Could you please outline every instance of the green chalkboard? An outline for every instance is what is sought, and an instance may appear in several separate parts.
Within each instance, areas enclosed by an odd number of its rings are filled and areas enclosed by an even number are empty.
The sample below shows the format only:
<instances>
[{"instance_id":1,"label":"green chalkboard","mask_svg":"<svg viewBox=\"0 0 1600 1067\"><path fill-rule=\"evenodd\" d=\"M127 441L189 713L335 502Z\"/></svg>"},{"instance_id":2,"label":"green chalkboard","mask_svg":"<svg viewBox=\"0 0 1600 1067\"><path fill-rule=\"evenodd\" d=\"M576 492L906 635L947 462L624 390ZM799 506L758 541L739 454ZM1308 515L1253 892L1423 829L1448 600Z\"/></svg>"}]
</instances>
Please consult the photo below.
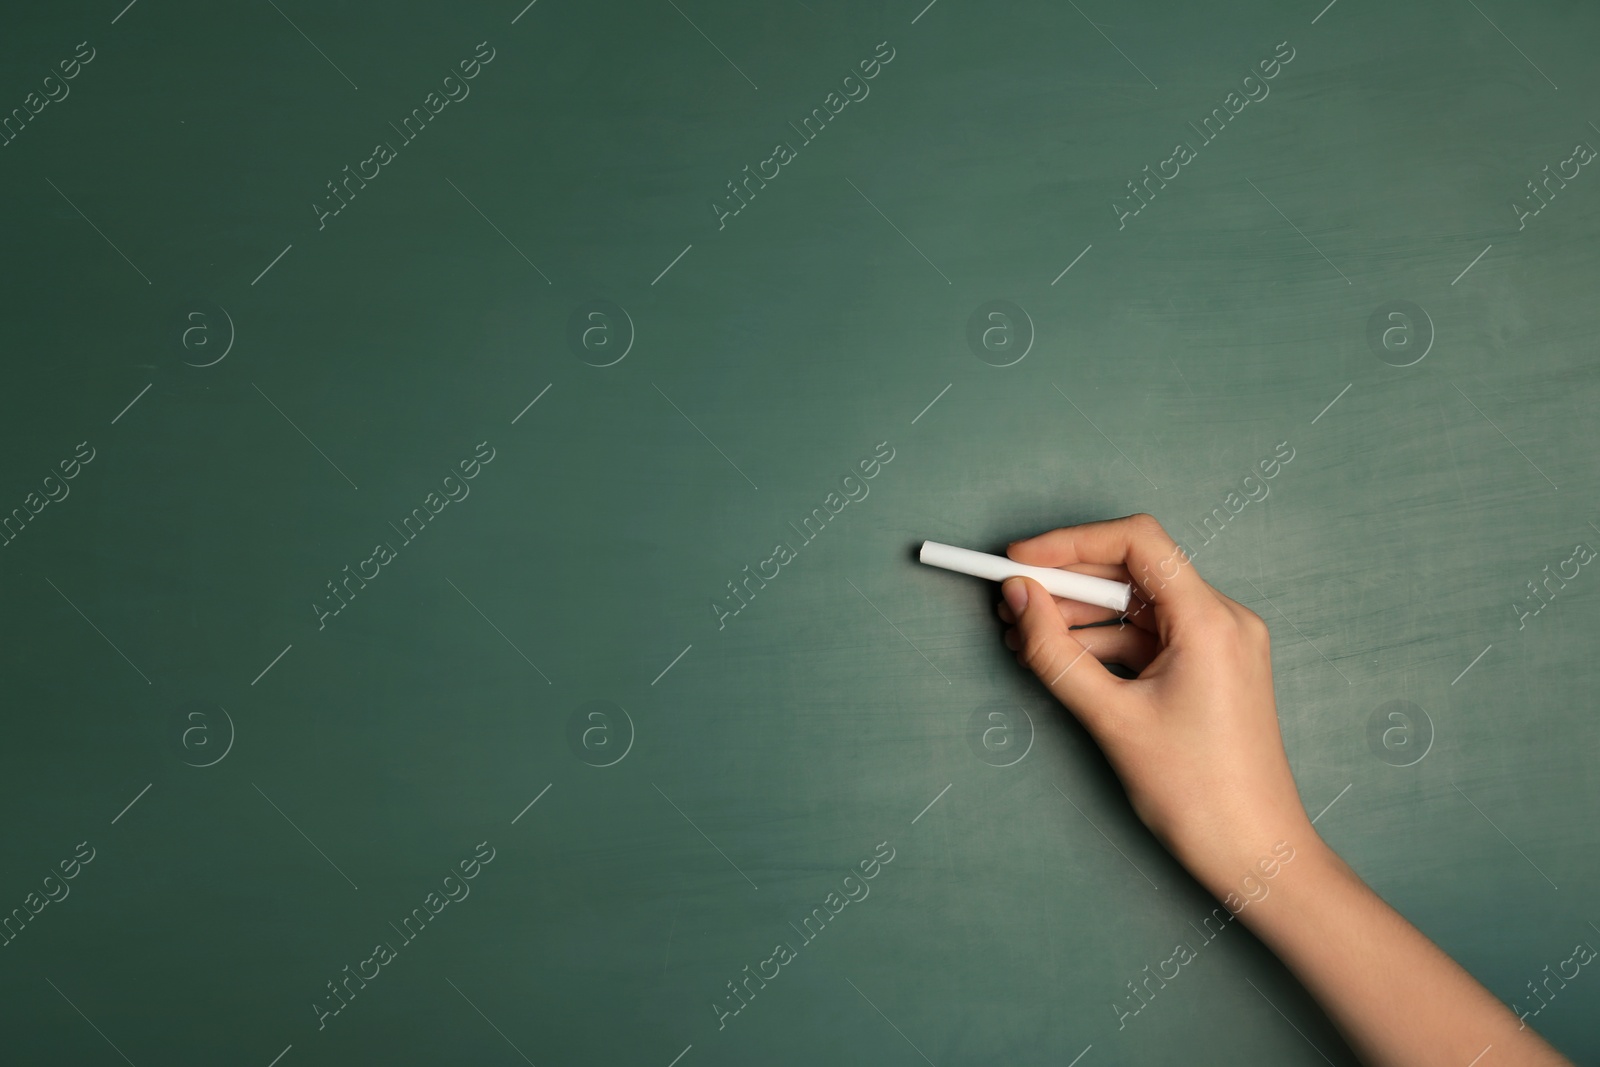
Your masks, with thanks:
<instances>
[{"instance_id":1,"label":"green chalkboard","mask_svg":"<svg viewBox=\"0 0 1600 1067\"><path fill-rule=\"evenodd\" d=\"M1269 621L1284 739L1308 813L1368 882L1578 1063L1600 1061L1600 979L1582 975L1535 1002L1534 983L1600 932L1594 649L1600 633L1596 433L1600 204L1593 8L1567 3L971 3L966 0L459 4L69 0L7 11L0 46L6 381L0 396L0 547L7 741L0 748L0 977L7 1062L64 1064L956 1064L1355 1063L1307 991L1242 927L1206 922L1217 905L1142 827L1093 741L1001 645L993 585L916 563L924 538L987 551L1057 525L1150 511L1191 551L1204 577ZM1127 984L1181 939L1198 957L1131 1018Z\"/></svg>"}]
</instances>

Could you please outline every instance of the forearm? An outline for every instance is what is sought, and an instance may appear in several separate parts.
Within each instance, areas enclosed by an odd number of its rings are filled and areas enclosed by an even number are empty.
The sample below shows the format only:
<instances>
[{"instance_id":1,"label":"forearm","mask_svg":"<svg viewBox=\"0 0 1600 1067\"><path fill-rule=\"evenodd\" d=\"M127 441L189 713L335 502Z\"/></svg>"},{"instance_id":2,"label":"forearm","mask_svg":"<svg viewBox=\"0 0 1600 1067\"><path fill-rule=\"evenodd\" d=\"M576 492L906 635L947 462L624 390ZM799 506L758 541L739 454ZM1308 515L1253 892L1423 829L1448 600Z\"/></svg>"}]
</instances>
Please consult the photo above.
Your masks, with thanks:
<instances>
[{"instance_id":1,"label":"forearm","mask_svg":"<svg viewBox=\"0 0 1600 1067\"><path fill-rule=\"evenodd\" d=\"M1244 905L1237 915L1289 968L1319 1003L1364 1062L1374 1067L1468 1067L1492 1046L1494 1066L1572 1067L1567 1061L1461 967L1370 889L1306 824L1294 845L1296 857L1273 876L1266 896ZM1238 890L1207 885L1220 895Z\"/></svg>"}]
</instances>

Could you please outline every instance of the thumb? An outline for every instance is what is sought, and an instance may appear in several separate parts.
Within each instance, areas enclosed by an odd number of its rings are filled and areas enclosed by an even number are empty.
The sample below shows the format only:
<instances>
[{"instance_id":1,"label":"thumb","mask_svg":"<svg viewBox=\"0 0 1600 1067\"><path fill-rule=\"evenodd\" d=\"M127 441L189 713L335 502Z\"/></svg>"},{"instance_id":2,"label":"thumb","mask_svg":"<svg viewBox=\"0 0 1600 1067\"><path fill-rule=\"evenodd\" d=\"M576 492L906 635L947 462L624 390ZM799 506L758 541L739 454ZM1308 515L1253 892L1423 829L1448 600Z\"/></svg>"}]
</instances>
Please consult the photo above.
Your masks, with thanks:
<instances>
[{"instance_id":1,"label":"thumb","mask_svg":"<svg viewBox=\"0 0 1600 1067\"><path fill-rule=\"evenodd\" d=\"M1093 654L1073 636L1051 594L1033 579L1018 576L1002 582L1002 594L1015 615L1022 649L1017 653L1018 661L1029 668L1045 685L1098 739L1103 733L1108 719L1115 713L1123 695L1120 690L1126 682L1111 674Z\"/></svg>"}]
</instances>

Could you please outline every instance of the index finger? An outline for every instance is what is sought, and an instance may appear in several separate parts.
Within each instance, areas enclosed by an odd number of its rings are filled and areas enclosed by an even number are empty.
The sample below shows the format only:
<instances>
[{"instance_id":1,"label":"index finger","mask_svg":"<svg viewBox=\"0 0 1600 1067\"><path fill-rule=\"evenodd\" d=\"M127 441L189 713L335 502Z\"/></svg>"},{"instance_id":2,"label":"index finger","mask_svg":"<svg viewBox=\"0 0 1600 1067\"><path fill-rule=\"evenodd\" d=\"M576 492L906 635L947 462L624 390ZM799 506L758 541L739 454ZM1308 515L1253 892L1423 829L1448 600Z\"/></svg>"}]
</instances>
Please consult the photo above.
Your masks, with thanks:
<instances>
[{"instance_id":1,"label":"index finger","mask_svg":"<svg viewBox=\"0 0 1600 1067\"><path fill-rule=\"evenodd\" d=\"M1091 522L1054 530L1010 544L1006 553L1012 560L1037 566L1058 567L1076 564L1124 564L1140 596L1174 622L1186 620L1205 607L1219 604L1215 592L1196 571L1192 560L1152 515L1141 513L1116 519Z\"/></svg>"}]
</instances>

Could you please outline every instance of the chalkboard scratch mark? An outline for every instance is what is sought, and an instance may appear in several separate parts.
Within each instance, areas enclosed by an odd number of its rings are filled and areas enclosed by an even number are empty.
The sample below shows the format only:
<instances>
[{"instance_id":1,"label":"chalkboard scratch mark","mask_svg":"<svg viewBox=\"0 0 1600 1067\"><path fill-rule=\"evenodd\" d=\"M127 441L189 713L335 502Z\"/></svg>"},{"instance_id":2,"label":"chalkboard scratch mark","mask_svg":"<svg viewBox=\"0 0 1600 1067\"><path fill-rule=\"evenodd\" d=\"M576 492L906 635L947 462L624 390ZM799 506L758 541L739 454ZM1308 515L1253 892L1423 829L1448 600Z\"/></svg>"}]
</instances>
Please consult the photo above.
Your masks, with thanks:
<instances>
[{"instance_id":1,"label":"chalkboard scratch mark","mask_svg":"<svg viewBox=\"0 0 1600 1067\"><path fill-rule=\"evenodd\" d=\"M271 799L261 790L259 786L252 782L252 784L257 790L278 812L301 835L345 880L351 884L353 889L359 888L315 843Z\"/></svg>"},{"instance_id":2,"label":"chalkboard scratch mark","mask_svg":"<svg viewBox=\"0 0 1600 1067\"><path fill-rule=\"evenodd\" d=\"M1482 810L1452 781L1451 785L1491 825L1541 876L1547 883L1551 884L1553 889L1559 889L1544 873Z\"/></svg>"},{"instance_id":3,"label":"chalkboard scratch mark","mask_svg":"<svg viewBox=\"0 0 1600 1067\"><path fill-rule=\"evenodd\" d=\"M266 399L291 426L318 451L321 456L339 473L355 489L360 490L358 486L328 457L326 453L287 416L261 389L252 382L253 388Z\"/></svg>"},{"instance_id":4,"label":"chalkboard scratch mark","mask_svg":"<svg viewBox=\"0 0 1600 1067\"><path fill-rule=\"evenodd\" d=\"M1312 425L1321 418L1353 385L1353 382L1347 385L1312 421Z\"/></svg>"},{"instance_id":5,"label":"chalkboard scratch mark","mask_svg":"<svg viewBox=\"0 0 1600 1067\"><path fill-rule=\"evenodd\" d=\"M748 82L758 91L759 87L724 53L722 49L713 42L672 0L667 0L678 12L709 44Z\"/></svg>"},{"instance_id":6,"label":"chalkboard scratch mark","mask_svg":"<svg viewBox=\"0 0 1600 1067\"><path fill-rule=\"evenodd\" d=\"M353 90L358 90L358 86L319 48L278 6L273 0L267 0L303 38L351 85Z\"/></svg>"},{"instance_id":7,"label":"chalkboard scratch mark","mask_svg":"<svg viewBox=\"0 0 1600 1067\"><path fill-rule=\"evenodd\" d=\"M1196 398L1196 395L1174 359L1169 359L1169 363L1178 374L1191 398ZM1169 298L1169 305L1172 303Z\"/></svg>"},{"instance_id":8,"label":"chalkboard scratch mark","mask_svg":"<svg viewBox=\"0 0 1600 1067\"><path fill-rule=\"evenodd\" d=\"M847 978L846 980L878 1014L906 1040L922 1057L932 1067L937 1067L933 1063L919 1047L915 1045L905 1033L885 1014L856 986L854 982Z\"/></svg>"},{"instance_id":9,"label":"chalkboard scratch mark","mask_svg":"<svg viewBox=\"0 0 1600 1067\"><path fill-rule=\"evenodd\" d=\"M674 658L656 677L650 684L653 686L663 676L692 648L692 642Z\"/></svg>"},{"instance_id":10,"label":"chalkboard scratch mark","mask_svg":"<svg viewBox=\"0 0 1600 1067\"><path fill-rule=\"evenodd\" d=\"M267 1067L274 1067L291 1048L292 1050L292 1044L289 1044Z\"/></svg>"},{"instance_id":11,"label":"chalkboard scratch mark","mask_svg":"<svg viewBox=\"0 0 1600 1067\"><path fill-rule=\"evenodd\" d=\"M1462 678L1492 647L1492 643L1481 652L1474 659L1451 683L1452 686Z\"/></svg>"},{"instance_id":12,"label":"chalkboard scratch mark","mask_svg":"<svg viewBox=\"0 0 1600 1067\"><path fill-rule=\"evenodd\" d=\"M446 576L446 580L458 593L511 647L537 672L546 680L547 684L553 684L540 668L517 646L509 638L468 596L457 587L453 581Z\"/></svg>"},{"instance_id":13,"label":"chalkboard scratch mark","mask_svg":"<svg viewBox=\"0 0 1600 1067\"><path fill-rule=\"evenodd\" d=\"M953 684L933 662L905 635L903 631L878 608L876 604L871 601L851 580L847 578L847 582L861 595L863 599L867 601L874 609L900 635L922 658L932 666L935 671L940 674L940 677L945 679L948 684Z\"/></svg>"},{"instance_id":14,"label":"chalkboard scratch mark","mask_svg":"<svg viewBox=\"0 0 1600 1067\"><path fill-rule=\"evenodd\" d=\"M1313 25L1329 10L1337 3L1337 0L1331 0L1331 2L1315 17L1310 21Z\"/></svg>"},{"instance_id":15,"label":"chalkboard scratch mark","mask_svg":"<svg viewBox=\"0 0 1600 1067\"><path fill-rule=\"evenodd\" d=\"M514 25L538 0L531 0L510 22Z\"/></svg>"},{"instance_id":16,"label":"chalkboard scratch mark","mask_svg":"<svg viewBox=\"0 0 1600 1067\"><path fill-rule=\"evenodd\" d=\"M692 247L692 243L685 247L673 261L650 283L653 287L683 256Z\"/></svg>"},{"instance_id":17,"label":"chalkboard scratch mark","mask_svg":"<svg viewBox=\"0 0 1600 1067\"><path fill-rule=\"evenodd\" d=\"M1474 402L1452 382L1452 385L1474 408L1499 434L1529 463L1553 488L1558 489L1558 488L1530 458L1495 424L1489 419L1487 415L1482 412Z\"/></svg>"},{"instance_id":18,"label":"chalkboard scratch mark","mask_svg":"<svg viewBox=\"0 0 1600 1067\"><path fill-rule=\"evenodd\" d=\"M146 680L147 684L154 685L149 678L102 632L55 584L46 575L45 579L74 610L115 650L119 653L130 666Z\"/></svg>"},{"instance_id":19,"label":"chalkboard scratch mark","mask_svg":"<svg viewBox=\"0 0 1600 1067\"><path fill-rule=\"evenodd\" d=\"M91 227L95 229L98 234L137 272L146 280L147 284L154 284L99 228L51 180L47 176L45 180L58 192Z\"/></svg>"},{"instance_id":20,"label":"chalkboard scratch mark","mask_svg":"<svg viewBox=\"0 0 1600 1067\"><path fill-rule=\"evenodd\" d=\"M1079 254L1051 283L1052 286L1056 284L1078 261L1092 248L1092 244L1088 244Z\"/></svg>"},{"instance_id":21,"label":"chalkboard scratch mark","mask_svg":"<svg viewBox=\"0 0 1600 1067\"><path fill-rule=\"evenodd\" d=\"M1323 1059L1331 1064L1333 1063L1318 1046L1309 1039L1276 1005L1252 982L1246 977L1246 981L1265 1001L1277 1011L1284 1020L1290 1024L1303 1039L1321 1055Z\"/></svg>"},{"instance_id":22,"label":"chalkboard scratch mark","mask_svg":"<svg viewBox=\"0 0 1600 1067\"><path fill-rule=\"evenodd\" d=\"M857 187L853 181L846 177L846 181L875 209L885 220L910 245L926 261L947 281L947 284L954 284L935 263L924 254L921 249L912 242L899 227L895 225L881 209Z\"/></svg>"},{"instance_id":23,"label":"chalkboard scratch mark","mask_svg":"<svg viewBox=\"0 0 1600 1067\"><path fill-rule=\"evenodd\" d=\"M1461 464L1458 456L1455 452L1453 444L1453 437L1444 413L1442 399L1436 399L1441 419L1442 426L1452 466L1452 473L1457 483L1461 502L1466 503L1468 499L1468 495L1461 477Z\"/></svg>"},{"instance_id":24,"label":"chalkboard scratch mark","mask_svg":"<svg viewBox=\"0 0 1600 1067\"><path fill-rule=\"evenodd\" d=\"M1354 684L1351 680L1310 640L1277 605L1268 598L1249 578L1243 578L1273 609L1286 622L1316 651L1340 676L1345 678L1348 684Z\"/></svg>"},{"instance_id":25,"label":"chalkboard scratch mark","mask_svg":"<svg viewBox=\"0 0 1600 1067\"><path fill-rule=\"evenodd\" d=\"M667 1067L674 1067L692 1047L692 1044L686 1047Z\"/></svg>"},{"instance_id":26,"label":"chalkboard scratch mark","mask_svg":"<svg viewBox=\"0 0 1600 1067\"><path fill-rule=\"evenodd\" d=\"M519 413L512 421L513 426L544 394L554 383L550 383L531 401Z\"/></svg>"},{"instance_id":27,"label":"chalkboard scratch mark","mask_svg":"<svg viewBox=\"0 0 1600 1067\"><path fill-rule=\"evenodd\" d=\"M1452 287L1457 282L1492 248L1492 242L1470 263L1451 283Z\"/></svg>"},{"instance_id":28,"label":"chalkboard scratch mark","mask_svg":"<svg viewBox=\"0 0 1600 1067\"><path fill-rule=\"evenodd\" d=\"M910 21L913 25L938 1L936 0L932 0Z\"/></svg>"},{"instance_id":29,"label":"chalkboard scratch mark","mask_svg":"<svg viewBox=\"0 0 1600 1067\"><path fill-rule=\"evenodd\" d=\"M1488 1044L1466 1067L1474 1067L1492 1047L1492 1044Z\"/></svg>"},{"instance_id":30,"label":"chalkboard scratch mark","mask_svg":"<svg viewBox=\"0 0 1600 1067\"><path fill-rule=\"evenodd\" d=\"M1319 814L1311 820L1312 825L1330 810L1333 805L1353 786L1353 783L1346 785L1336 797L1325 806Z\"/></svg>"},{"instance_id":31,"label":"chalkboard scratch mark","mask_svg":"<svg viewBox=\"0 0 1600 1067\"><path fill-rule=\"evenodd\" d=\"M534 806L551 787L554 783L549 783L519 814L512 821L513 826L532 806Z\"/></svg>"},{"instance_id":32,"label":"chalkboard scratch mark","mask_svg":"<svg viewBox=\"0 0 1600 1067\"><path fill-rule=\"evenodd\" d=\"M1069 2L1101 36L1106 39L1117 52L1138 72L1151 84L1153 89L1160 88L1131 60L1099 26L1089 19L1087 15L1079 8L1077 4L1069 0Z\"/></svg>"},{"instance_id":33,"label":"chalkboard scratch mark","mask_svg":"<svg viewBox=\"0 0 1600 1067\"><path fill-rule=\"evenodd\" d=\"M913 425L953 386L953 383L949 383L941 392L911 421Z\"/></svg>"},{"instance_id":34,"label":"chalkboard scratch mark","mask_svg":"<svg viewBox=\"0 0 1600 1067\"><path fill-rule=\"evenodd\" d=\"M456 986L447 976L446 980L467 1003L494 1029L509 1046L513 1048L524 1061L533 1067L532 1061L511 1041L489 1017Z\"/></svg>"},{"instance_id":35,"label":"chalkboard scratch mark","mask_svg":"<svg viewBox=\"0 0 1600 1067\"><path fill-rule=\"evenodd\" d=\"M253 287L292 247L292 243L285 247L273 261L250 283Z\"/></svg>"},{"instance_id":36,"label":"chalkboard scratch mark","mask_svg":"<svg viewBox=\"0 0 1600 1067\"><path fill-rule=\"evenodd\" d=\"M1348 284L1353 285L1353 283L1308 237L1269 199L1250 179L1246 178L1247 183L1261 195L1263 199L1267 201L1281 217L1283 217L1308 244L1328 263Z\"/></svg>"},{"instance_id":37,"label":"chalkboard scratch mark","mask_svg":"<svg viewBox=\"0 0 1600 1067\"><path fill-rule=\"evenodd\" d=\"M111 22L114 25L138 0L130 0L130 1Z\"/></svg>"},{"instance_id":38,"label":"chalkboard scratch mark","mask_svg":"<svg viewBox=\"0 0 1600 1067\"><path fill-rule=\"evenodd\" d=\"M148 384L140 392L111 422L113 425L153 386L153 382Z\"/></svg>"},{"instance_id":39,"label":"chalkboard scratch mark","mask_svg":"<svg viewBox=\"0 0 1600 1067\"><path fill-rule=\"evenodd\" d=\"M937 802L952 786L953 782L942 789L939 793L922 811L919 815L912 820L913 825L929 810L934 806Z\"/></svg>"},{"instance_id":40,"label":"chalkboard scratch mark","mask_svg":"<svg viewBox=\"0 0 1600 1067\"><path fill-rule=\"evenodd\" d=\"M1066 1067L1074 1067L1091 1048L1092 1050L1092 1044L1090 1044L1076 1057Z\"/></svg>"},{"instance_id":41,"label":"chalkboard scratch mark","mask_svg":"<svg viewBox=\"0 0 1600 1067\"><path fill-rule=\"evenodd\" d=\"M1066 799L1074 808L1121 856L1155 889L1159 892L1159 887L1120 848L1115 842L1088 817L1064 791L1052 783L1052 787Z\"/></svg>"},{"instance_id":42,"label":"chalkboard scratch mark","mask_svg":"<svg viewBox=\"0 0 1600 1067\"><path fill-rule=\"evenodd\" d=\"M554 284L543 271L527 257L517 245L485 214L477 206L453 181L446 176L446 180L452 187L506 242L512 248L537 272L550 284Z\"/></svg>"},{"instance_id":43,"label":"chalkboard scratch mark","mask_svg":"<svg viewBox=\"0 0 1600 1067\"><path fill-rule=\"evenodd\" d=\"M1122 457L1156 489L1159 490L1159 488L1126 454L1091 420L1082 411L1060 388L1059 386L1052 382L1053 388L1069 402L1080 415L1084 417L1090 424L1113 448L1117 450Z\"/></svg>"},{"instance_id":44,"label":"chalkboard scratch mark","mask_svg":"<svg viewBox=\"0 0 1600 1067\"><path fill-rule=\"evenodd\" d=\"M113 825L140 799L153 785L153 781L145 787L133 800L129 802L121 812L111 821Z\"/></svg>"},{"instance_id":45,"label":"chalkboard scratch mark","mask_svg":"<svg viewBox=\"0 0 1600 1067\"><path fill-rule=\"evenodd\" d=\"M1478 6L1473 0L1468 0L1472 5L1507 42L1537 71L1551 84L1553 89L1559 91L1559 87L1519 48Z\"/></svg>"},{"instance_id":46,"label":"chalkboard scratch mark","mask_svg":"<svg viewBox=\"0 0 1600 1067\"><path fill-rule=\"evenodd\" d=\"M758 491L759 487L732 461L730 457L695 424L659 387L652 383L653 386L689 423L720 455Z\"/></svg>"},{"instance_id":47,"label":"chalkboard scratch mark","mask_svg":"<svg viewBox=\"0 0 1600 1067\"><path fill-rule=\"evenodd\" d=\"M274 659L250 684L253 686L292 648L292 642L281 652Z\"/></svg>"},{"instance_id":48,"label":"chalkboard scratch mark","mask_svg":"<svg viewBox=\"0 0 1600 1067\"><path fill-rule=\"evenodd\" d=\"M105 1035L103 1031L66 996L47 976L46 980L58 994L72 1006L76 1012L88 1022L105 1041L127 1062L133 1067L132 1061Z\"/></svg>"},{"instance_id":49,"label":"chalkboard scratch mark","mask_svg":"<svg viewBox=\"0 0 1600 1067\"><path fill-rule=\"evenodd\" d=\"M692 819L653 782L651 784L685 819L735 870L751 884L754 890L759 888L727 855L719 846L694 823Z\"/></svg>"}]
</instances>

